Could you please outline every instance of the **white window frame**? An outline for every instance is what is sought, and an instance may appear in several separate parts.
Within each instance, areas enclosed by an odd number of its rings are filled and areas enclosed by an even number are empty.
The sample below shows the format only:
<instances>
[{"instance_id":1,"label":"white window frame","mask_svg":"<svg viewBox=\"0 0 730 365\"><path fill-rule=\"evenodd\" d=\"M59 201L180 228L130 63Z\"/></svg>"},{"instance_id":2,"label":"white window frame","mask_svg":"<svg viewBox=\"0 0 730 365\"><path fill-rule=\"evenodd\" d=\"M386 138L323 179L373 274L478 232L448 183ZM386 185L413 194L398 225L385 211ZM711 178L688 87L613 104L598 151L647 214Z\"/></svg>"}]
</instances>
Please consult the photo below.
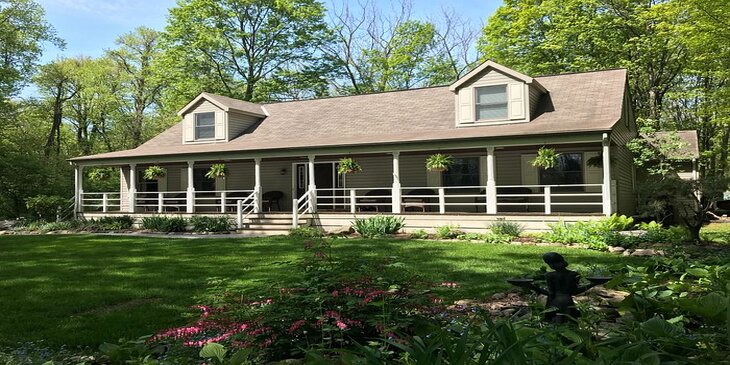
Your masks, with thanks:
<instances>
[{"instance_id":1,"label":"white window frame","mask_svg":"<svg viewBox=\"0 0 730 365\"><path fill-rule=\"evenodd\" d=\"M475 123L483 123L494 122L509 121L510 105L509 84L495 84L493 85L482 85L473 87L473 93L474 117ZM506 110L506 114L504 118L483 119L479 119L478 114L479 116L478 110L480 106L485 105L500 105L503 103L486 104L482 104L478 103L478 93L479 89L485 88L489 88L492 87L503 87L506 98L505 106Z\"/></svg>"},{"instance_id":2,"label":"white window frame","mask_svg":"<svg viewBox=\"0 0 730 365\"><path fill-rule=\"evenodd\" d=\"M214 140L216 135L216 112L202 112L200 113L193 113L193 125L194 141L203 141ZM206 114L212 114L212 125L208 126L202 126L205 127L212 127L213 131L212 137L206 138L200 138L198 131L199 126L198 123L199 122L198 117Z\"/></svg>"}]
</instances>

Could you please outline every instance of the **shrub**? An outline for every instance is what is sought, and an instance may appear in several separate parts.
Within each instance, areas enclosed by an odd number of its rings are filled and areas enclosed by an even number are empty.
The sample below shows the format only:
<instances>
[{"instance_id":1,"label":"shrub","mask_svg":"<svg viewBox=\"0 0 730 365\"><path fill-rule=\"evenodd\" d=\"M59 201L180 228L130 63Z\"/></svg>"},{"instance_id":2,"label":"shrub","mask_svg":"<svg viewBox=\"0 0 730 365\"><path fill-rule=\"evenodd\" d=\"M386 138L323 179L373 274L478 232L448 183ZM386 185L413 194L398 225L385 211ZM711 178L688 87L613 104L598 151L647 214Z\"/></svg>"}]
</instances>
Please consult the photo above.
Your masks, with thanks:
<instances>
[{"instance_id":1,"label":"shrub","mask_svg":"<svg viewBox=\"0 0 730 365\"><path fill-rule=\"evenodd\" d=\"M355 231L364 237L378 237L397 233L401 229L404 227L404 217L400 217L380 215L377 215L370 218L356 219L352 224Z\"/></svg>"},{"instance_id":2,"label":"shrub","mask_svg":"<svg viewBox=\"0 0 730 365\"><path fill-rule=\"evenodd\" d=\"M620 235L618 232L633 227L633 219L629 217L613 215L600 220L583 222L577 222L573 224L569 224L562 222L554 224L548 224L551 230L541 236L541 239L549 242L567 244L582 244L589 248L603 251L607 250L609 245L624 245L621 243L636 245L635 239Z\"/></svg>"},{"instance_id":3,"label":"shrub","mask_svg":"<svg viewBox=\"0 0 730 365\"><path fill-rule=\"evenodd\" d=\"M475 240L482 240L484 235L479 233L463 233L459 235L458 235L457 239L462 240L470 240L468 241Z\"/></svg>"},{"instance_id":4,"label":"shrub","mask_svg":"<svg viewBox=\"0 0 730 365\"><path fill-rule=\"evenodd\" d=\"M124 216L106 217L102 217L95 221L93 220L89 222L91 226L100 230L127 230L133 227L134 220L131 216L125 215Z\"/></svg>"},{"instance_id":5,"label":"shrub","mask_svg":"<svg viewBox=\"0 0 730 365\"><path fill-rule=\"evenodd\" d=\"M226 217L216 217L198 216L194 216L190 218L189 222L194 232L227 232L231 230L232 226L231 220Z\"/></svg>"},{"instance_id":6,"label":"shrub","mask_svg":"<svg viewBox=\"0 0 730 365\"><path fill-rule=\"evenodd\" d=\"M58 211L70 204L69 200L60 196L39 195L26 199L26 207L34 219L50 221L51 220L55 220Z\"/></svg>"},{"instance_id":7,"label":"shrub","mask_svg":"<svg viewBox=\"0 0 730 365\"><path fill-rule=\"evenodd\" d=\"M508 235L512 237L519 237L524 230L524 225L514 222L506 221L502 220L493 223L488 227L492 233L500 235Z\"/></svg>"},{"instance_id":8,"label":"shrub","mask_svg":"<svg viewBox=\"0 0 730 365\"><path fill-rule=\"evenodd\" d=\"M459 229L459 226L453 225L446 225L444 226L439 226L435 228L435 233L437 238L442 239L453 239L459 237L465 233Z\"/></svg>"},{"instance_id":9,"label":"shrub","mask_svg":"<svg viewBox=\"0 0 730 365\"><path fill-rule=\"evenodd\" d=\"M322 229L315 227L300 227L296 228L289 229L289 236L295 238L308 239L315 238L319 238L323 237L325 233Z\"/></svg>"},{"instance_id":10,"label":"shrub","mask_svg":"<svg viewBox=\"0 0 730 365\"><path fill-rule=\"evenodd\" d=\"M184 218L180 217L172 217L154 216L143 218L142 223L142 228L145 229L160 232L182 232L186 230L188 221Z\"/></svg>"},{"instance_id":11,"label":"shrub","mask_svg":"<svg viewBox=\"0 0 730 365\"><path fill-rule=\"evenodd\" d=\"M413 231L410 236L413 239L425 239L429 238L429 233L422 229L418 229L420 230Z\"/></svg>"},{"instance_id":12,"label":"shrub","mask_svg":"<svg viewBox=\"0 0 730 365\"><path fill-rule=\"evenodd\" d=\"M514 236L508 234L488 233L483 235L482 234L482 239L485 243L494 244L506 244L511 243L514 237Z\"/></svg>"}]
</instances>

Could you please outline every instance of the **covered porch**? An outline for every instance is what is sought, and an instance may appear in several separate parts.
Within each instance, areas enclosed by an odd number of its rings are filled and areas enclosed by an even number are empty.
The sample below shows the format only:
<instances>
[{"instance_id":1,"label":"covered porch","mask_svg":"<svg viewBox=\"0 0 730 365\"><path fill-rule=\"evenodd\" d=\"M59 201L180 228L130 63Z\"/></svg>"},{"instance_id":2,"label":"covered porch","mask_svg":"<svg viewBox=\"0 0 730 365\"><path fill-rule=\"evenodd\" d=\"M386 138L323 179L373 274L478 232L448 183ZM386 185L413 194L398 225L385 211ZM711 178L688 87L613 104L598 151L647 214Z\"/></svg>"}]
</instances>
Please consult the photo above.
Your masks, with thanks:
<instances>
[{"instance_id":1,"label":"covered porch","mask_svg":"<svg viewBox=\"0 0 730 365\"><path fill-rule=\"evenodd\" d=\"M324 217L363 215L378 213L412 215L491 215L530 216L609 215L617 211L616 187L610 171L611 151L609 139L604 133L602 140L592 142L549 144L560 154L555 169L540 169L530 164L541 144L472 147L468 146L437 149L437 153L452 155L455 163L445 172L428 171L424 162L435 150L431 148L422 150L405 148L379 152L327 153L287 156L191 159L180 161L139 162L103 164L120 168L120 191L84 191L83 169L99 165L76 165L76 205L78 214L89 216L120 214L222 214L236 216L240 227L253 215L285 213L295 227L305 216L320 215ZM349 156L362 166L362 172L343 175L337 174L338 160ZM204 176L214 163L224 163L228 171L225 178L210 179ZM145 168L153 165L166 169L166 176L156 180L143 179Z\"/></svg>"}]
</instances>

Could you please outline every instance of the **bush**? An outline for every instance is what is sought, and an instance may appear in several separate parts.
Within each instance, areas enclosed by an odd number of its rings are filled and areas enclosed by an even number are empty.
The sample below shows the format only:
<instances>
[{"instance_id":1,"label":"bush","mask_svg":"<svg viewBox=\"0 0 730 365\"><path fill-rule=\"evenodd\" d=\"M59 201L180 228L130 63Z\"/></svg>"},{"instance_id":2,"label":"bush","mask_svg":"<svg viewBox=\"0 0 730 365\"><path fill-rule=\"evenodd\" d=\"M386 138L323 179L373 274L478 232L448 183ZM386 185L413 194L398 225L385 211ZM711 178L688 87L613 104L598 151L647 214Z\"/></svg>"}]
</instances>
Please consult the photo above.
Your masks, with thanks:
<instances>
[{"instance_id":1,"label":"bush","mask_svg":"<svg viewBox=\"0 0 730 365\"><path fill-rule=\"evenodd\" d=\"M646 232L642 235L643 242L650 243L661 243L678 244L690 241L690 235L688 230L684 227L678 226L674 226L666 228L654 221L647 223L641 223L638 228Z\"/></svg>"},{"instance_id":2,"label":"bush","mask_svg":"<svg viewBox=\"0 0 730 365\"><path fill-rule=\"evenodd\" d=\"M425 239L429 238L429 233L422 229L418 229L420 230L413 231L410 236L410 238L415 239Z\"/></svg>"},{"instance_id":3,"label":"bush","mask_svg":"<svg viewBox=\"0 0 730 365\"><path fill-rule=\"evenodd\" d=\"M232 224L230 220L226 217L216 217L198 216L194 216L190 218L189 222L194 232L229 232L232 228Z\"/></svg>"},{"instance_id":4,"label":"bush","mask_svg":"<svg viewBox=\"0 0 730 365\"><path fill-rule=\"evenodd\" d=\"M99 230L113 230L127 230L133 227L134 220L131 216L125 215L124 216L106 217L99 218L98 220L94 220L88 221L91 228L96 228Z\"/></svg>"},{"instance_id":5,"label":"bush","mask_svg":"<svg viewBox=\"0 0 730 365\"><path fill-rule=\"evenodd\" d=\"M296 228L289 229L289 236L295 238L308 239L315 238L319 238L323 237L325 233L322 229L315 227L300 227Z\"/></svg>"},{"instance_id":6,"label":"bush","mask_svg":"<svg viewBox=\"0 0 730 365\"><path fill-rule=\"evenodd\" d=\"M172 217L154 216L143 218L142 223L142 228L145 229L160 232L182 232L186 230L188 221L184 218L180 217Z\"/></svg>"},{"instance_id":7,"label":"bush","mask_svg":"<svg viewBox=\"0 0 730 365\"><path fill-rule=\"evenodd\" d=\"M483 235L482 234L482 239L485 243L494 244L506 244L511 243L514 237L514 236L507 234L488 233Z\"/></svg>"},{"instance_id":8,"label":"bush","mask_svg":"<svg viewBox=\"0 0 730 365\"><path fill-rule=\"evenodd\" d=\"M39 195L26 199L26 206L29 212L34 219L50 221L55 220L59 211L70 204L69 200L60 196Z\"/></svg>"},{"instance_id":9,"label":"bush","mask_svg":"<svg viewBox=\"0 0 730 365\"><path fill-rule=\"evenodd\" d=\"M459 229L459 226L451 225L441 226L435 227L435 233L437 238L442 239L453 239L457 238L465 233Z\"/></svg>"},{"instance_id":10,"label":"bush","mask_svg":"<svg viewBox=\"0 0 730 365\"><path fill-rule=\"evenodd\" d=\"M470 241L477 240L482 240L484 236L484 234L476 233L463 233L459 235L456 238L460 240L466 240Z\"/></svg>"},{"instance_id":11,"label":"bush","mask_svg":"<svg viewBox=\"0 0 730 365\"><path fill-rule=\"evenodd\" d=\"M493 223L488 227L492 233L500 235L508 235L512 237L519 237L524 230L524 225L514 222L505 221L501 220Z\"/></svg>"},{"instance_id":12,"label":"bush","mask_svg":"<svg viewBox=\"0 0 730 365\"><path fill-rule=\"evenodd\" d=\"M352 224L355 231L364 237L372 238L373 237L379 237L394 234L404 227L404 217L400 217L380 215L377 215L369 218L356 219Z\"/></svg>"}]
</instances>

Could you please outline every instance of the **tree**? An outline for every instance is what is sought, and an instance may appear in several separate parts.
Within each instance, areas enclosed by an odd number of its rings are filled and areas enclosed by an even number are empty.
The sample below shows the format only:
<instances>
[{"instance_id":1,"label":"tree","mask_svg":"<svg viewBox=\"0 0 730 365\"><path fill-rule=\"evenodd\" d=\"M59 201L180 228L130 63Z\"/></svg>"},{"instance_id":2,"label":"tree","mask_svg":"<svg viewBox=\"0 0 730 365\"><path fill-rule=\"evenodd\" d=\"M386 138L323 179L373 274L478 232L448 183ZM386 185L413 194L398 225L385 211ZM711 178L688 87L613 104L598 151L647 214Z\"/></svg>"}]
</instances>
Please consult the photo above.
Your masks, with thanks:
<instances>
[{"instance_id":1,"label":"tree","mask_svg":"<svg viewBox=\"0 0 730 365\"><path fill-rule=\"evenodd\" d=\"M280 81L293 78L300 80L309 75L304 83L313 85L313 94L317 94L326 80L322 80L316 72L308 72L317 69L320 59L316 54L319 45L327 39L327 28L324 22L324 7L319 1L313 0L179 0L178 5L170 10L169 23L165 31L165 48L164 67L180 77L171 81L176 85L189 85L190 79L201 81L184 91L187 95L181 99L188 99L203 89L250 101L270 100L277 97L260 92L257 87L268 83L267 91L278 90L286 87Z\"/></svg>"},{"instance_id":2,"label":"tree","mask_svg":"<svg viewBox=\"0 0 730 365\"><path fill-rule=\"evenodd\" d=\"M156 107L159 102L165 84L161 76L157 75L153 63L160 53L158 45L161 34L151 28L141 27L118 38L116 42L118 48L107 51L108 55L119 67L123 82L120 91L125 95L120 104L125 117L123 121L129 140L125 147L134 148L144 143L145 124L149 117L150 110Z\"/></svg>"},{"instance_id":3,"label":"tree","mask_svg":"<svg viewBox=\"0 0 730 365\"><path fill-rule=\"evenodd\" d=\"M54 149L58 156L61 152L61 129L63 121L65 103L73 98L77 92L74 81L73 74L75 60L71 59L60 59L45 65L41 66L38 74L34 77L34 81L41 95L47 102L47 104L51 111L51 126L47 136L44 148L46 156L49 156Z\"/></svg>"}]
</instances>

